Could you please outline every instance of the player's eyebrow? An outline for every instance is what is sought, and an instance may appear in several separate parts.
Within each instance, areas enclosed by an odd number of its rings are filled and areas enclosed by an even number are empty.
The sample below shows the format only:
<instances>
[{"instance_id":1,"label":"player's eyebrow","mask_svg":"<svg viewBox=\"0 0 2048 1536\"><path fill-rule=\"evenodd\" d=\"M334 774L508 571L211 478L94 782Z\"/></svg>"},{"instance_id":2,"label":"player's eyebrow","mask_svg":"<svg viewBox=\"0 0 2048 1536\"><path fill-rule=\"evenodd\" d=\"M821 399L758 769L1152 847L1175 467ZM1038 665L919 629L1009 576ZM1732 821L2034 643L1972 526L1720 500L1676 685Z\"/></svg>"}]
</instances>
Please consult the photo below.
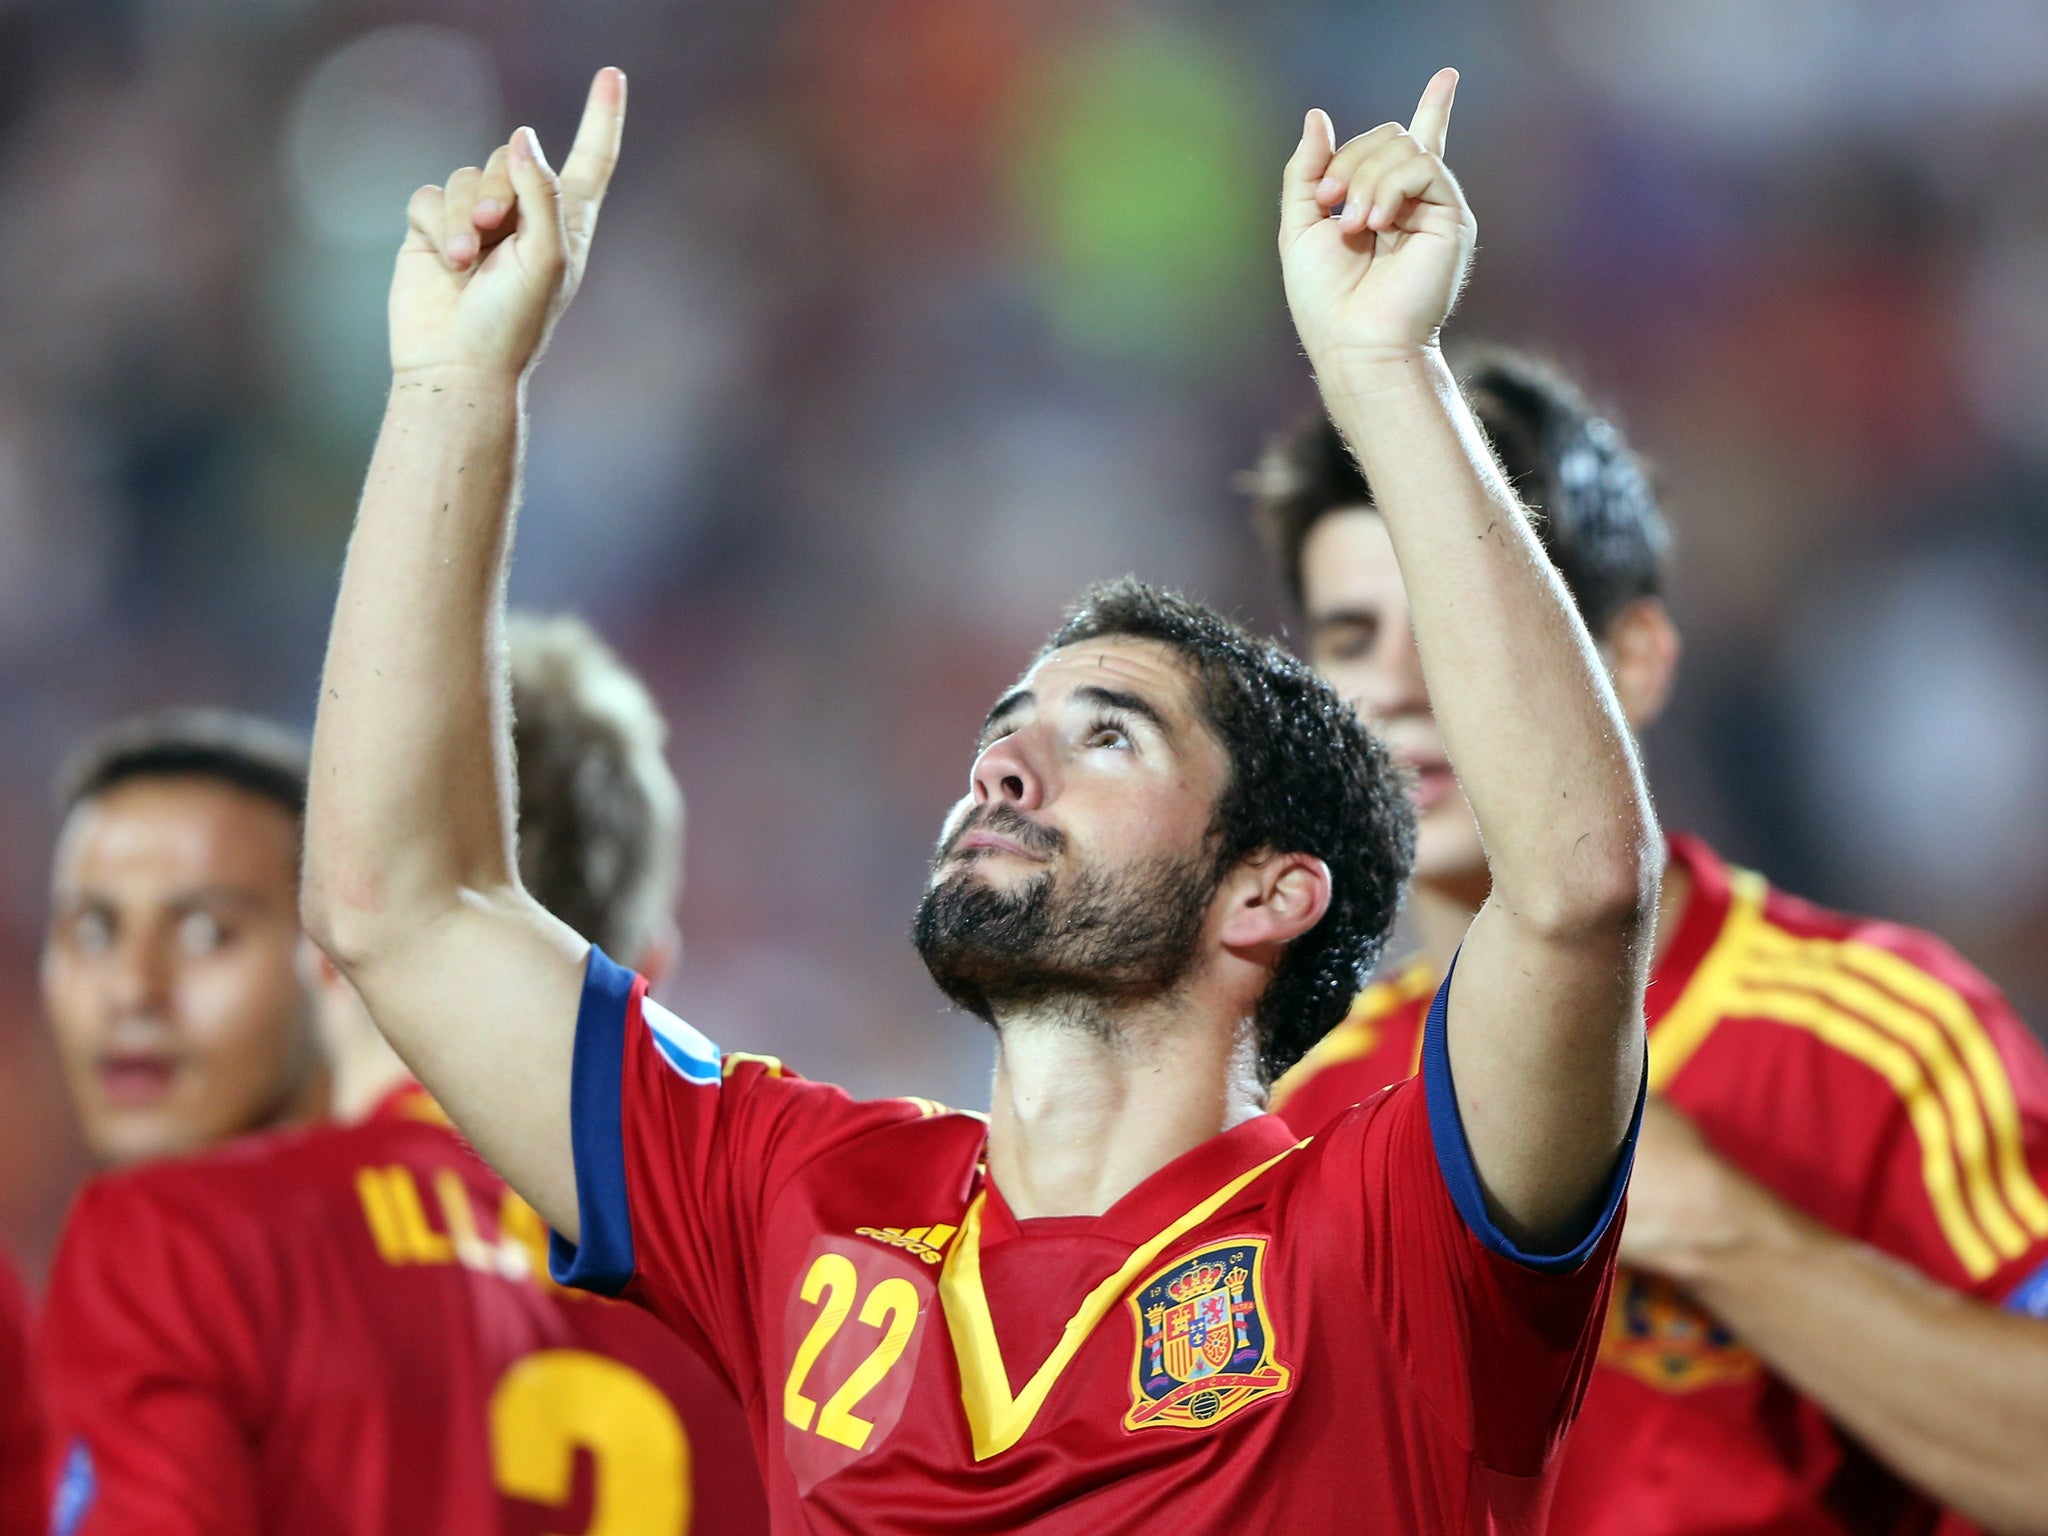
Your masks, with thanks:
<instances>
[{"instance_id":1,"label":"player's eyebrow","mask_svg":"<svg viewBox=\"0 0 2048 1536\"><path fill-rule=\"evenodd\" d=\"M978 737L978 748L985 748L1000 725L1010 716L1035 701L1035 696L1030 689L1016 689L999 700L988 713Z\"/></svg>"},{"instance_id":2,"label":"player's eyebrow","mask_svg":"<svg viewBox=\"0 0 2048 1536\"><path fill-rule=\"evenodd\" d=\"M1130 692L1093 685L1085 685L1075 690L1073 697L1083 702L1124 711L1145 720L1170 742L1175 739L1176 733L1161 711L1141 696Z\"/></svg>"}]
</instances>

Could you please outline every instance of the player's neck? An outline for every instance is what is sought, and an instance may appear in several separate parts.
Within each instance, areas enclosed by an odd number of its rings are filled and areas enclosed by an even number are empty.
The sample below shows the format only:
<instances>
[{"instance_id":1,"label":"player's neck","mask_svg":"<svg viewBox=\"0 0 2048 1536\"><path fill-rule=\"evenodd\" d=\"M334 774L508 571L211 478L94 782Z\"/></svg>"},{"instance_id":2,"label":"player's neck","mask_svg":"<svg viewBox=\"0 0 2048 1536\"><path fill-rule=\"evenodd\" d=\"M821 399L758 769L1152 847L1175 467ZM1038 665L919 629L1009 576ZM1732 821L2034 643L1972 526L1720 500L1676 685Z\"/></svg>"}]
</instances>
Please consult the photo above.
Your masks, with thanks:
<instances>
[{"instance_id":1,"label":"player's neck","mask_svg":"<svg viewBox=\"0 0 2048 1536\"><path fill-rule=\"evenodd\" d=\"M331 1117L339 1123L352 1124L363 1120L387 1097L411 1079L411 1074L396 1053L373 1028L353 1035L346 1044L333 1052Z\"/></svg>"},{"instance_id":2,"label":"player's neck","mask_svg":"<svg viewBox=\"0 0 2048 1536\"><path fill-rule=\"evenodd\" d=\"M1460 887L1447 887L1418 879L1411 888L1408 907L1423 954L1437 976L1445 974L1478 911ZM1653 964L1660 962L1677 928L1694 884L1685 865L1666 859L1658 909Z\"/></svg>"},{"instance_id":3,"label":"player's neck","mask_svg":"<svg viewBox=\"0 0 2048 1536\"><path fill-rule=\"evenodd\" d=\"M988 1149L990 1173L1017 1218L1101 1214L1148 1176L1194 1147L1264 1111L1251 1025L1193 1011L1184 996L1172 1007L1157 1006L1085 1022L1056 1013L1005 1018L999 1033Z\"/></svg>"}]
</instances>

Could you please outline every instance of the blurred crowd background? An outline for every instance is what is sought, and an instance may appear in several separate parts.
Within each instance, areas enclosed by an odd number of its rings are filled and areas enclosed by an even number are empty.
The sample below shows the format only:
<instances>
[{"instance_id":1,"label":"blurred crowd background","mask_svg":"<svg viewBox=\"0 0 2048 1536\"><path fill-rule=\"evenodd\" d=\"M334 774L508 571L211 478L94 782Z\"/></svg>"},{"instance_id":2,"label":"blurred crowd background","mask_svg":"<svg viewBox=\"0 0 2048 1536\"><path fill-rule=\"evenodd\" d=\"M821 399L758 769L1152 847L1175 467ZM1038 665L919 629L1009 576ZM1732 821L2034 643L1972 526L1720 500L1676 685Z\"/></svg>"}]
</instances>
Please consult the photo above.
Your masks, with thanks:
<instances>
[{"instance_id":1,"label":"blurred crowd background","mask_svg":"<svg viewBox=\"0 0 2048 1536\"><path fill-rule=\"evenodd\" d=\"M1675 709L1647 742L1664 817L1821 899L1937 928L2048 1026L2048 180L2048 10L2033 0L1438 0L1154 0L0 0L0 1238L38 1267L84 1164L35 1000L57 764L105 718L177 701L228 704L310 724L323 629L386 378L383 296L408 194L532 122L559 158L593 69L618 62L633 80L626 148L586 287L539 375L514 599L585 612L655 686L691 806L683 961L667 1000L728 1046L780 1053L809 1075L980 1107L989 1057L983 1026L944 1011L903 936L942 810L962 788L980 715L1085 581L1126 571L1188 588L1273 629L1288 618L1231 482L1267 432L1314 401L1280 298L1270 210L1305 106L1330 108L1343 136L1406 112L1434 66L1465 72L1450 153L1480 216L1482 253L1455 332L1538 346L1577 371L1651 456L1679 539L1675 609L1689 645Z\"/></svg>"}]
</instances>

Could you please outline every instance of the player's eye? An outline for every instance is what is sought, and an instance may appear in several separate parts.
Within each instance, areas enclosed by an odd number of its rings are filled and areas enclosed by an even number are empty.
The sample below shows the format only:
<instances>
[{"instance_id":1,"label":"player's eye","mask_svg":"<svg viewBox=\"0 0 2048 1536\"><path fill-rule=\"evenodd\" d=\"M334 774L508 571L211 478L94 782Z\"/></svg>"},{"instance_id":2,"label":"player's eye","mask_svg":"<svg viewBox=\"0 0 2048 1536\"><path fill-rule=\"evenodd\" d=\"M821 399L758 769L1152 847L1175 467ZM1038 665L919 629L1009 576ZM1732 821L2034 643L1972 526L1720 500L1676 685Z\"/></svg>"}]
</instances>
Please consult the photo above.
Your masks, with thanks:
<instances>
[{"instance_id":1,"label":"player's eye","mask_svg":"<svg viewBox=\"0 0 2048 1536\"><path fill-rule=\"evenodd\" d=\"M72 946L81 953L95 955L103 953L113 945L115 928L111 915L101 910L94 909L79 913L70 924L70 935Z\"/></svg>"},{"instance_id":2,"label":"player's eye","mask_svg":"<svg viewBox=\"0 0 2048 1536\"><path fill-rule=\"evenodd\" d=\"M232 938L230 930L211 914L203 912L191 912L182 917L177 929L177 938L180 948L187 954L198 956L210 954L226 946Z\"/></svg>"},{"instance_id":3,"label":"player's eye","mask_svg":"<svg viewBox=\"0 0 2048 1536\"><path fill-rule=\"evenodd\" d=\"M1103 747L1126 750L1132 746L1126 719L1112 714L1101 714L1091 720L1083 737L1082 746L1092 748Z\"/></svg>"},{"instance_id":4,"label":"player's eye","mask_svg":"<svg viewBox=\"0 0 2048 1536\"><path fill-rule=\"evenodd\" d=\"M1322 626L1317 630L1314 647L1318 661L1354 661L1366 659L1376 646L1379 630L1377 620L1348 620Z\"/></svg>"}]
</instances>

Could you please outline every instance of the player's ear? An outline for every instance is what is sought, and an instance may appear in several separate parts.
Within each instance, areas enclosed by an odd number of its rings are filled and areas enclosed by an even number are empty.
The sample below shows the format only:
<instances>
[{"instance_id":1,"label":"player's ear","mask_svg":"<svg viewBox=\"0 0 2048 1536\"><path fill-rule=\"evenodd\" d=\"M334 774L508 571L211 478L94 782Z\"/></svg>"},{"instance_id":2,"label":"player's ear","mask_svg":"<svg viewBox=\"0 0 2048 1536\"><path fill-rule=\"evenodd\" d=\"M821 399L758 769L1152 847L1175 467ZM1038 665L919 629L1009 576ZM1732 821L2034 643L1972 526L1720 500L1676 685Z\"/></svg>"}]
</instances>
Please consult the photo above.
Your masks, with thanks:
<instances>
[{"instance_id":1,"label":"player's ear","mask_svg":"<svg viewBox=\"0 0 2048 1536\"><path fill-rule=\"evenodd\" d=\"M1610 622L1602 639L1618 701L1632 728L1640 732L1664 712L1682 652L1682 640L1663 602L1653 596L1633 600Z\"/></svg>"},{"instance_id":2,"label":"player's ear","mask_svg":"<svg viewBox=\"0 0 2048 1536\"><path fill-rule=\"evenodd\" d=\"M1314 927L1328 909L1333 893L1329 868L1322 859L1303 853L1267 854L1242 863L1226 883L1229 900L1219 937L1226 947L1243 951L1282 946Z\"/></svg>"}]
</instances>

